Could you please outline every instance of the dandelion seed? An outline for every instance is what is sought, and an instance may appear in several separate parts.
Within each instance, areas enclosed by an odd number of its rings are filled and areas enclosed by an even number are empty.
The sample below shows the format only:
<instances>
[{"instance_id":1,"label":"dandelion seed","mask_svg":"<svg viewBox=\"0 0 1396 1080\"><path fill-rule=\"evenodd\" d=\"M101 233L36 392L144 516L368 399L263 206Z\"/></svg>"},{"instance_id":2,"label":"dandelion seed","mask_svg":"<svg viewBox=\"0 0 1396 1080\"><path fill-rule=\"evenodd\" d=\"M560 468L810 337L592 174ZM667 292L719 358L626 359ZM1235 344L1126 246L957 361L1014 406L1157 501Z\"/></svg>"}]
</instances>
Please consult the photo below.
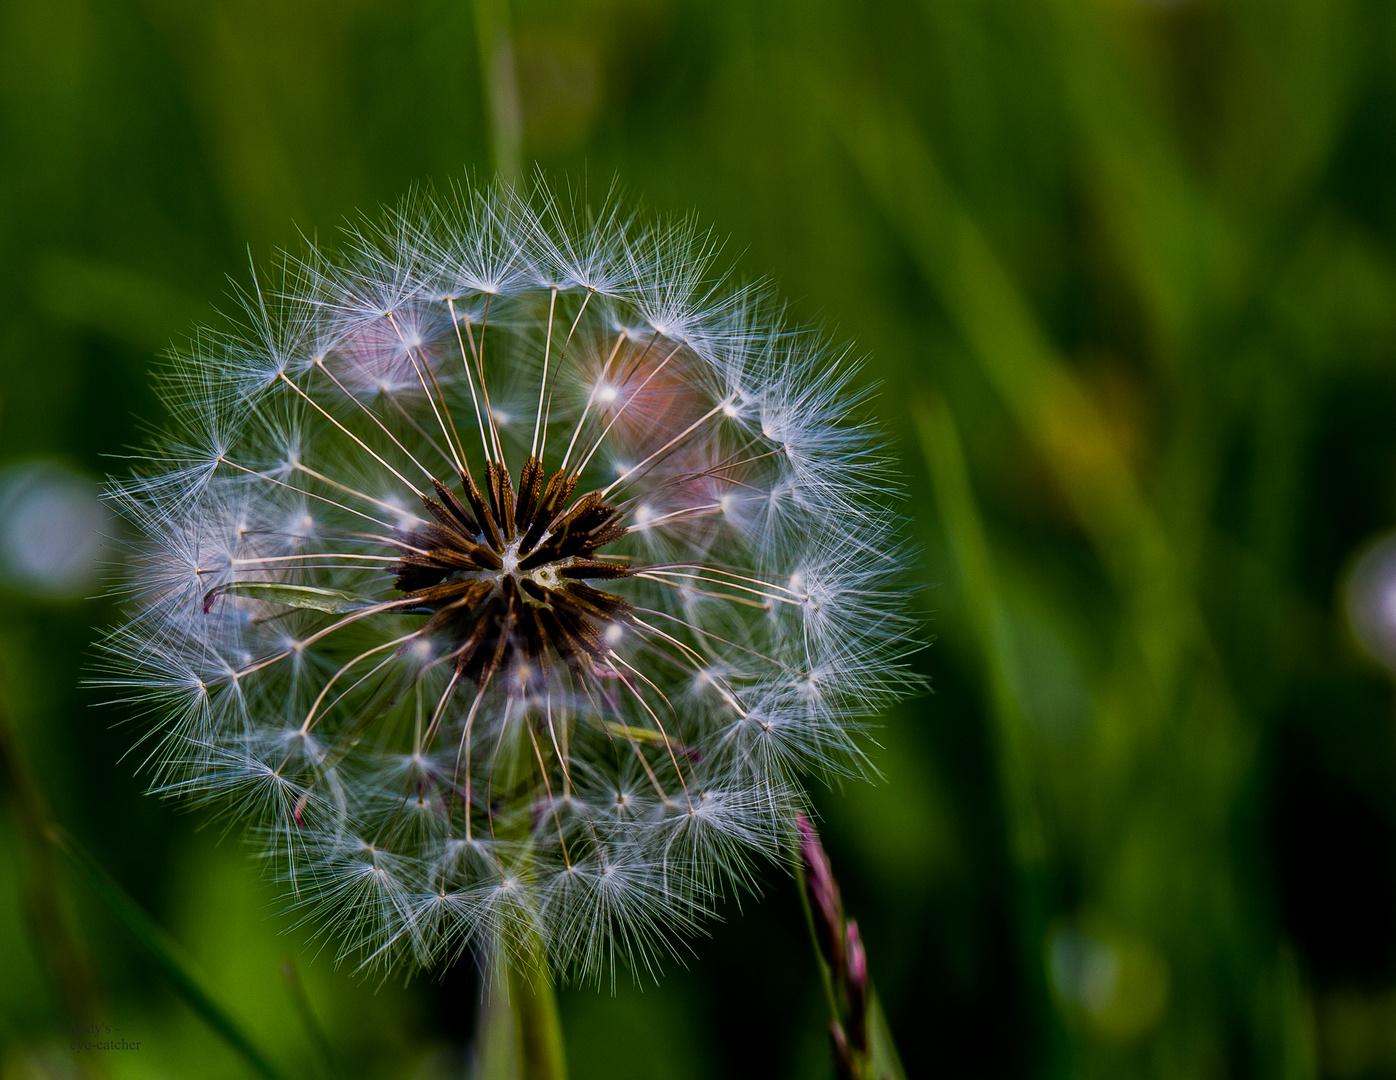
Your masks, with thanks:
<instances>
[{"instance_id":1,"label":"dandelion seed","mask_svg":"<svg viewBox=\"0 0 1396 1080\"><path fill-rule=\"evenodd\" d=\"M805 775L860 771L859 720L906 691L908 636L889 487L874 432L858 420L848 364L814 331L789 325L767 289L729 287L713 267L714 242L689 223L637 227L613 206L573 216L541 185L529 198L503 188L412 200L351 236L346 255L290 257L244 295L244 325L175 359L164 388L178 426L138 476L112 484L109 496L142 535L132 560L129 620L108 637L109 682L155 717L145 751L159 793L216 804L248 823L308 917L366 964L431 964L473 947L543 951L557 970L593 980L619 958L642 970L706 914L724 889L750 884L754 859L789 854Z\"/></svg>"}]
</instances>

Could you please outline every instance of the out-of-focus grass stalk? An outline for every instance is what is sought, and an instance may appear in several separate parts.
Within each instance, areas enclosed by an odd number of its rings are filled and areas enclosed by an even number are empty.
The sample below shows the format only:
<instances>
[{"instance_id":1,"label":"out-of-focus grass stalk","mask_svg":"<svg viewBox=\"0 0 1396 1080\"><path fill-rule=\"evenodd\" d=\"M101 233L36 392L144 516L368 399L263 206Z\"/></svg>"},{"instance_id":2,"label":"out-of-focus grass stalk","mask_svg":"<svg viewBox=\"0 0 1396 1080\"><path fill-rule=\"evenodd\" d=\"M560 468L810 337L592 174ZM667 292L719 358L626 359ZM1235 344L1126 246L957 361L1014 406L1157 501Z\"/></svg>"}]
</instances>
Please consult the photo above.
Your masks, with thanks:
<instances>
[{"instance_id":1,"label":"out-of-focus grass stalk","mask_svg":"<svg viewBox=\"0 0 1396 1080\"><path fill-rule=\"evenodd\" d=\"M1123 267L1132 277L1165 350L1175 353L1195 345L1187 339L1220 307L1232 299L1242 276L1239 271L1239 235L1218 204L1190 177L1187 164L1162 118L1123 75L1120 43L1108 44L1110 32L1127 30L1097 3L1062 0L1049 5L1062 57L1063 85L1073 106L1071 116L1090 156L1091 167L1085 174L1097 197Z\"/></svg>"},{"instance_id":2,"label":"out-of-focus grass stalk","mask_svg":"<svg viewBox=\"0 0 1396 1080\"><path fill-rule=\"evenodd\" d=\"M522 169L522 117L508 0L474 0L475 24L483 91L490 128L492 158L498 175L511 185L519 179Z\"/></svg>"},{"instance_id":3,"label":"out-of-focus grass stalk","mask_svg":"<svg viewBox=\"0 0 1396 1080\"><path fill-rule=\"evenodd\" d=\"M1230 336L1227 323L1238 318L1253 327L1255 293L1275 287L1280 255L1293 255L1295 224L1323 205L1313 201L1313 185L1331 162L1334 142L1342 135L1361 51L1346 52L1355 5L1297 3L1253 9L1231 8L1229 26L1239 53L1265 75L1266 107L1235 114L1245 122L1229 122L1204 170L1191 167L1183 142L1172 130L1165 104L1146 95L1131 56L1146 43L1150 20L1130 19L1125 8L1095 0L1056 0L1050 5L1070 112L1090 165L1085 172L1100 199L1120 266L1132 277L1168 366L1178 380L1208 378L1209 340Z\"/></svg>"},{"instance_id":4,"label":"out-of-focus grass stalk","mask_svg":"<svg viewBox=\"0 0 1396 1080\"><path fill-rule=\"evenodd\" d=\"M20 744L9 708L7 684L0 670L0 788L4 791L22 853L21 882L23 908L36 942L54 980L70 1023L95 1024L101 1012L101 997L90 959L67 921L63 897L45 830L52 824L47 804ZM82 1054L81 1066L88 1075L98 1079L107 1073L98 1060Z\"/></svg>"},{"instance_id":5,"label":"out-of-focus grass stalk","mask_svg":"<svg viewBox=\"0 0 1396 1080\"><path fill-rule=\"evenodd\" d=\"M334 1055L329 1039L312 1006L294 958L287 956L282 960L281 969L293 1007L311 1045L315 1048L323 1073L332 1080L338 1080L344 1075Z\"/></svg>"},{"instance_id":6,"label":"out-of-focus grass stalk","mask_svg":"<svg viewBox=\"0 0 1396 1080\"><path fill-rule=\"evenodd\" d=\"M1097 883L1084 899L1171 946L1191 978L1230 964L1250 965L1242 956L1256 947L1224 838L1255 745L1255 731L1229 689L1199 602L1194 565L1208 542L1206 515L1200 511L1220 450L1193 436L1207 424L1197 401L1185 401L1181 427L1188 456L1169 462L1169 481L1187 491L1193 502L1164 526L1099 403L1050 341L967 205L953 190L912 115L891 95L860 91L827 98L825 104L871 195L901 236L960 337L1047 470L1123 603L1111 669L1094 686L1097 732L1081 764L1094 772L1095 801L1116 807L1109 827L1072 838L1080 856L1097 868ZM1140 238L1140 273L1156 297L1167 342L1193 342L1209 307L1196 302L1197 291L1221 294L1235 267L1234 236L1177 162L1166 138L1146 141L1142 163L1126 151L1112 160L1133 186L1117 226ZM1099 104L1127 88L1092 85L1094 139L1101 148L1132 145L1110 126L1141 112ZM1216 1051L1206 1006L1194 994L1181 1007L1194 1013L1191 1051L1198 1061ZM1207 960L1193 954L1198 918L1218 924L1205 938L1222 951ZM1176 224L1163 235L1149 223L1134 221L1150 207L1165 209ZM998 649L1000 616L980 613L979 637ZM1011 665L1005 675L991 673L991 690L1000 711L1011 687ZM1160 815L1160 791L1188 789L1187 804ZM1178 251L1175 241L1186 231L1220 247ZM1150 866L1149 884L1122 875L1127 867ZM1172 871L1180 854L1197 865L1192 876ZM1155 897L1147 914L1136 905L1142 894ZM1283 995L1271 995L1291 1024ZM1074 11L1078 24L1100 16ZM1154 850L1144 862L1140 843Z\"/></svg>"},{"instance_id":7,"label":"out-of-focus grass stalk","mask_svg":"<svg viewBox=\"0 0 1396 1080\"><path fill-rule=\"evenodd\" d=\"M974 497L957 427L946 400L936 395L916 408L915 417L918 433L930 472L936 503L962 592L962 608L981 655L990 694L1001 791L1016 877L1015 890L1022 970L1038 1002L1045 1007L1049 999L1040 958L1046 931L1044 865L1047 854L1040 813L1032 790L1032 771L1016 656L985 529ZM1060 1047L1054 1028L1048 1039L1052 1053L1044 1071L1051 1076L1061 1072ZM1037 1015L1052 1016L1046 1007Z\"/></svg>"},{"instance_id":8,"label":"out-of-focus grass stalk","mask_svg":"<svg viewBox=\"0 0 1396 1080\"><path fill-rule=\"evenodd\" d=\"M1012 830L1010 839L1016 861L1024 867L1040 867L1045 855L1041 820L1030 792L1031 765L1022 733L1024 720L1019 677L1006 614L982 520L975 502L958 430L947 402L937 395L918 406L915 416L918 432L932 480L936 503L963 594L963 610L981 654L992 701L1003 774L1002 782Z\"/></svg>"},{"instance_id":9,"label":"out-of-focus grass stalk","mask_svg":"<svg viewBox=\"0 0 1396 1080\"><path fill-rule=\"evenodd\" d=\"M895 98L866 96L839 114L840 130L872 194L904 236L915 259L980 366L1027 437L1033 441L1117 587L1132 600L1137 612L1131 624L1150 673L1161 691L1171 691L1181 647L1205 633L1167 539L1096 403L1055 351L972 215L955 195L912 118Z\"/></svg>"},{"instance_id":10,"label":"out-of-focus grass stalk","mask_svg":"<svg viewBox=\"0 0 1396 1080\"><path fill-rule=\"evenodd\" d=\"M285 1080L285 1074L278 1070L226 1009L217 1002L178 945L143 910L105 870L88 851L57 825L50 823L46 830L47 837L67 858L76 871L140 943L185 1002L255 1072L268 1080Z\"/></svg>"}]
</instances>

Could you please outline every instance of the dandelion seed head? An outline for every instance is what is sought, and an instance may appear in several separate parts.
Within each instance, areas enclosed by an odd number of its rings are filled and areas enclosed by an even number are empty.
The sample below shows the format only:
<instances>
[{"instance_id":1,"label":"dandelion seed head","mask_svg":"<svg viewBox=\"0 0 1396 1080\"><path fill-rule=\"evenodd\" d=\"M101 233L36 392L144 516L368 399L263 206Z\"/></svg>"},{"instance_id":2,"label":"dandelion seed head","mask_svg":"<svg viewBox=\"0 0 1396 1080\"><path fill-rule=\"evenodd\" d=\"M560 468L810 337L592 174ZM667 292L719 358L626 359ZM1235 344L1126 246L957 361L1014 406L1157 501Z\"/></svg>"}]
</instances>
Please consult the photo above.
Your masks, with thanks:
<instances>
[{"instance_id":1,"label":"dandelion seed head","mask_svg":"<svg viewBox=\"0 0 1396 1080\"><path fill-rule=\"evenodd\" d=\"M718 243L691 221L643 224L610 200L594 213L539 186L529 195L501 187L419 196L350 232L343 253L288 256L242 292L243 315L228 332L202 334L162 380L172 423L138 475L111 483L108 498L138 532L125 585L130 615L107 639L108 683L155 719L146 744L154 791L210 804L249 826L308 923L369 966L433 964L471 947L543 951L557 970L591 981L619 960L643 971L707 915L725 890L750 887L755 861L789 849L805 776L862 772L861 722L913 685L892 486L846 357L814 331L792 326L769 289L735 287L715 265Z\"/></svg>"}]
</instances>

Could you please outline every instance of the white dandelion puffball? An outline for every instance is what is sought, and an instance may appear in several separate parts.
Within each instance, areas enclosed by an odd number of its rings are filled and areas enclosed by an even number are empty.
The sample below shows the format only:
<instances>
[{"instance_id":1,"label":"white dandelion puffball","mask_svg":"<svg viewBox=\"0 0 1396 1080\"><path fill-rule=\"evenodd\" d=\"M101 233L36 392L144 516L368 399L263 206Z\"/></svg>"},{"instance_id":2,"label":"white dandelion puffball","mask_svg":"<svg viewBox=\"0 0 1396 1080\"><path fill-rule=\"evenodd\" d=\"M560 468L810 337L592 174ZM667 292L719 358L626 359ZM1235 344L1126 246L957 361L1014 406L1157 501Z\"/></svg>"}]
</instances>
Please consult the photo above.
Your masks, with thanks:
<instances>
[{"instance_id":1,"label":"white dandelion puffball","mask_svg":"<svg viewBox=\"0 0 1396 1080\"><path fill-rule=\"evenodd\" d=\"M713 270L714 242L690 223L637 225L611 201L597 214L564 206L541 184L529 195L501 187L411 198L377 224L349 232L341 257L311 249L246 289L236 330L203 334L167 371L161 386L176 428L110 495L141 536L131 557L129 619L108 638L109 682L154 719L145 749L158 793L212 803L247 825L306 918L364 964L426 966L472 948L540 958L555 972L589 980L619 963L646 966L750 875L755 857L789 855L805 775L860 771L859 720L906 691L910 626L898 577L904 564L876 433L857 419L850 365L815 331L788 325L769 288L728 286Z\"/></svg>"}]
</instances>

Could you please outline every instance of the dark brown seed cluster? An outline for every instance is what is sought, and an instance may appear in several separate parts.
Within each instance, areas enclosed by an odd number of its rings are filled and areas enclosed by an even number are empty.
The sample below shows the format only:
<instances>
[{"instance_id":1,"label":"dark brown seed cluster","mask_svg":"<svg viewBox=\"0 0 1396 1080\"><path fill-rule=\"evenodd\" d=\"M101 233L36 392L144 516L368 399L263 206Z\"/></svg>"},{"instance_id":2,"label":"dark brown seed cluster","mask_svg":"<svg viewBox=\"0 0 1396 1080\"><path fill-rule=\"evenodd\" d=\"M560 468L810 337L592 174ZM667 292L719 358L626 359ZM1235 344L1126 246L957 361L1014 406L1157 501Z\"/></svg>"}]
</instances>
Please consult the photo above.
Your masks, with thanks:
<instances>
[{"instance_id":1,"label":"dark brown seed cluster","mask_svg":"<svg viewBox=\"0 0 1396 1080\"><path fill-rule=\"evenodd\" d=\"M593 490L570 502L579 477L558 470L544 485L542 462L532 456L522 467L517 495L506 470L493 461L486 466L486 493L482 493L468 470L461 474L464 501L442 481L433 480L438 499L422 496L433 521L402 537L403 558L394 566L397 588L433 611L424 629L425 635L448 643L455 671L482 687L502 671L528 682L546 675L557 657L571 668L587 670L610 650L604 639L606 626L625 617L629 607L622 598L590 586L585 579L616 579L630 574L630 567L617 557L597 556L600 549L625 534L619 511Z\"/></svg>"}]
</instances>

